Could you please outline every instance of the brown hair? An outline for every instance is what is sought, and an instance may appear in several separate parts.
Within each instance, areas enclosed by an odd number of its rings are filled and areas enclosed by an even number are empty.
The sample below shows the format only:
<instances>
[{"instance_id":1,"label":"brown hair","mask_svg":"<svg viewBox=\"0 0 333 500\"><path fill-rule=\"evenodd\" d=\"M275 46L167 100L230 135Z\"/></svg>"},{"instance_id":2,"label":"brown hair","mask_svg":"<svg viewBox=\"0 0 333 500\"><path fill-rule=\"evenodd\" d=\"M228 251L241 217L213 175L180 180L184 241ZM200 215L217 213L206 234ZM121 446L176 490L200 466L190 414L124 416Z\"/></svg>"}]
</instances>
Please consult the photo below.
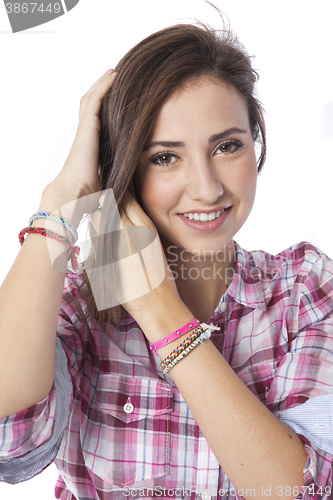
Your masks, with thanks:
<instances>
[{"instance_id":1,"label":"brown hair","mask_svg":"<svg viewBox=\"0 0 333 500\"><path fill-rule=\"evenodd\" d=\"M189 24L180 24L169 27L151 35L139 43L124 56L115 69L118 73L114 86L103 100L100 115L101 124L99 165L102 189L111 188L120 211L123 207L125 195L128 189L135 196L135 189L133 178L141 154L160 108L175 90L190 80L202 76L213 76L234 87L245 99L248 107L250 127L254 141L262 147L258 162L258 173L262 169L266 154L266 137L262 105L255 96L255 84L259 76L252 67L250 57L231 31L224 29L217 31L199 22L197 25ZM116 324L121 310L118 306L101 311L97 310L86 273L82 294L87 303L89 313L99 321L101 326L109 322ZM110 254L110 246L115 249L115 237L101 246L100 262L107 262L106 252ZM107 217L109 225L112 214L107 210L103 210L103 217Z\"/></svg>"}]
</instances>

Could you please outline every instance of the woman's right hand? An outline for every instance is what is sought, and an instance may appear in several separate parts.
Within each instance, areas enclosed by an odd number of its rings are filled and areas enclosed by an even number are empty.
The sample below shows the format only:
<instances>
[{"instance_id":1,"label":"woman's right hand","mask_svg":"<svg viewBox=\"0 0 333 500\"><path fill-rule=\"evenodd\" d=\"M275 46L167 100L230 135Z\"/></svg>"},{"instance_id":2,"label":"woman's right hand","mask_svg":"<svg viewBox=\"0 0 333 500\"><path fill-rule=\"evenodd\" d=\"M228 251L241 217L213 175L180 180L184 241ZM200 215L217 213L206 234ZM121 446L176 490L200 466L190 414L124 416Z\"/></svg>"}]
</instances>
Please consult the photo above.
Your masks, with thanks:
<instances>
[{"instance_id":1,"label":"woman's right hand","mask_svg":"<svg viewBox=\"0 0 333 500\"><path fill-rule=\"evenodd\" d=\"M100 122L99 115L101 104L103 99L113 84L117 74L112 70L108 70L89 90L81 99L80 103L79 122L74 141L63 168L57 176L44 190L43 196L48 198L55 198L60 206L77 199L100 191L101 187L98 173L98 169ZM88 213L94 210L96 206L89 206L88 200L88 206L84 206L84 212ZM93 197L94 203L97 198Z\"/></svg>"},{"instance_id":2,"label":"woman's right hand","mask_svg":"<svg viewBox=\"0 0 333 500\"><path fill-rule=\"evenodd\" d=\"M0 389L0 418L17 413L40 402L49 394L54 382L55 341L61 301L67 268L68 250L58 241L38 235L29 234L0 289L0 359L1 366ZM94 206L85 203L84 196L97 192L95 196L88 196L87 200L94 198L98 202L100 186L98 171L99 134L100 129L99 112L102 100L115 80L115 74L110 72L102 76L91 88L81 100L79 124L73 145L63 168L56 178L44 190L38 211L58 211L75 225L79 223L84 212L94 210ZM52 220L37 219L32 223L37 227L45 227L71 240L71 236L63 226Z\"/></svg>"}]
</instances>

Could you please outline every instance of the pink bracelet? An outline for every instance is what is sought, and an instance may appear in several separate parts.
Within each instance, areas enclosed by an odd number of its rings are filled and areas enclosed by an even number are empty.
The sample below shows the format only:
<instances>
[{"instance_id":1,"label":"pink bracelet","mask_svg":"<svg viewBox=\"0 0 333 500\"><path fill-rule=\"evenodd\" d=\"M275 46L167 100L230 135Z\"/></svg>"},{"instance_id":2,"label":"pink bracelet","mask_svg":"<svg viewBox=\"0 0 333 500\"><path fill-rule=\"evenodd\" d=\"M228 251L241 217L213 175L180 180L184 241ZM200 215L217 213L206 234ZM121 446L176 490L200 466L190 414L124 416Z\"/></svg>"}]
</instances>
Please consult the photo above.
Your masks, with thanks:
<instances>
[{"instance_id":1,"label":"pink bracelet","mask_svg":"<svg viewBox=\"0 0 333 500\"><path fill-rule=\"evenodd\" d=\"M150 348L154 351L156 355L158 355L157 350L175 340L181 336L187 333L194 328L199 325L200 325L200 321L198 319L194 318L191 322L185 325L179 329L170 334L164 338L153 344L150 344Z\"/></svg>"}]
</instances>

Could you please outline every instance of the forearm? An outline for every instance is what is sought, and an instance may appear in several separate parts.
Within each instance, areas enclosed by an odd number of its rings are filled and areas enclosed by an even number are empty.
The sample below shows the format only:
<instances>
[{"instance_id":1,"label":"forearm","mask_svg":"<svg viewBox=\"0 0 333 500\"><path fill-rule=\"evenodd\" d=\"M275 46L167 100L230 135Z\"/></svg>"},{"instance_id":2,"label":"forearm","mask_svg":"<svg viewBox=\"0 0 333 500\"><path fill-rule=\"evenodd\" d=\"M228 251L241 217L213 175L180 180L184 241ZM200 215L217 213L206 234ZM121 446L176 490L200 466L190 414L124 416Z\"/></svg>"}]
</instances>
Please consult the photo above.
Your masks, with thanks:
<instances>
[{"instance_id":1,"label":"forearm","mask_svg":"<svg viewBox=\"0 0 333 500\"><path fill-rule=\"evenodd\" d=\"M42 400L49 392L53 384L54 372L54 358L56 329L64 283L66 266L69 253L65 246L58 242L37 234L32 234L27 236L25 241L17 257L0 289L0 364L1 368L0 389L0 417L12 414L29 407ZM55 211L63 200L57 202L54 197L43 195L39 210ZM62 255L63 273L53 268L50 256L50 249L54 256ZM47 227L53 231L68 236L60 224L48 220ZM45 220L34 221L34 226L45 227Z\"/></svg>"},{"instance_id":2,"label":"forearm","mask_svg":"<svg viewBox=\"0 0 333 500\"><path fill-rule=\"evenodd\" d=\"M223 469L235 487L249 493L249 497L259 498L264 497L263 490L271 490L271 498L282 499L286 487L300 489L303 484L303 470L307 456L302 442L296 434L269 411L252 393L239 378L210 341L206 341L194 349L170 370L170 374L188 405L202 432ZM162 359L168 355L179 341L158 351ZM157 340L158 327L156 323L154 328L147 326L147 330L153 342ZM184 311L182 325L192 319L191 314ZM160 339L165 334L160 330Z\"/></svg>"},{"instance_id":3,"label":"forearm","mask_svg":"<svg viewBox=\"0 0 333 500\"><path fill-rule=\"evenodd\" d=\"M172 369L170 373L192 412L200 428L211 447L221 466L237 489L247 490L255 490L257 499L262 496L262 489L271 488L272 498L284 498L276 494L287 486L303 486L303 469L307 456L302 442L296 434L276 417L255 397L234 372L210 341L206 341L195 349Z\"/></svg>"},{"instance_id":4,"label":"forearm","mask_svg":"<svg viewBox=\"0 0 333 500\"><path fill-rule=\"evenodd\" d=\"M10 415L37 403L48 394L52 386L54 375L55 338L68 257L68 250L61 243L37 234L29 234L13 265L0 289L0 364L1 368L0 389L0 417ZM77 228L83 213L90 213L97 208L101 186L98 171L100 119L99 114L102 100L114 83L116 74L110 69L100 78L82 98L80 102L80 120L72 148L63 168L52 182L44 189L39 211L58 212ZM47 228L68 238L71 237L60 224L47 220ZM35 226L46 227L45 221L39 219L34 222ZM55 262L56 257L62 259Z\"/></svg>"}]
</instances>

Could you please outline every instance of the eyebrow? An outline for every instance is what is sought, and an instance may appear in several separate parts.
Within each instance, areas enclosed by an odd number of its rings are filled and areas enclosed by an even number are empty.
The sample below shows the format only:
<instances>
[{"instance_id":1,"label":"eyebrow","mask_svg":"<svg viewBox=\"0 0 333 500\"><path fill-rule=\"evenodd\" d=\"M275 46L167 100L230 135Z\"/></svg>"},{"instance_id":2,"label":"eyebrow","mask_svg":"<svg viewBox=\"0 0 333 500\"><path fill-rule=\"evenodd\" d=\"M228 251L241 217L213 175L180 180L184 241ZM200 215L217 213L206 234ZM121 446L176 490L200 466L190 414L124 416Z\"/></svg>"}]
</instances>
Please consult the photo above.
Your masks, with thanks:
<instances>
[{"instance_id":1,"label":"eyebrow","mask_svg":"<svg viewBox=\"0 0 333 500\"><path fill-rule=\"evenodd\" d=\"M236 133L244 134L248 131L235 127L233 127L228 129L221 133L215 134L209 137L208 142L210 144L217 141L222 140L227 137L231 134ZM155 141L144 147L143 151L146 151L156 146L162 146L167 148L171 148L186 147L186 145L184 142L172 141Z\"/></svg>"}]
</instances>

